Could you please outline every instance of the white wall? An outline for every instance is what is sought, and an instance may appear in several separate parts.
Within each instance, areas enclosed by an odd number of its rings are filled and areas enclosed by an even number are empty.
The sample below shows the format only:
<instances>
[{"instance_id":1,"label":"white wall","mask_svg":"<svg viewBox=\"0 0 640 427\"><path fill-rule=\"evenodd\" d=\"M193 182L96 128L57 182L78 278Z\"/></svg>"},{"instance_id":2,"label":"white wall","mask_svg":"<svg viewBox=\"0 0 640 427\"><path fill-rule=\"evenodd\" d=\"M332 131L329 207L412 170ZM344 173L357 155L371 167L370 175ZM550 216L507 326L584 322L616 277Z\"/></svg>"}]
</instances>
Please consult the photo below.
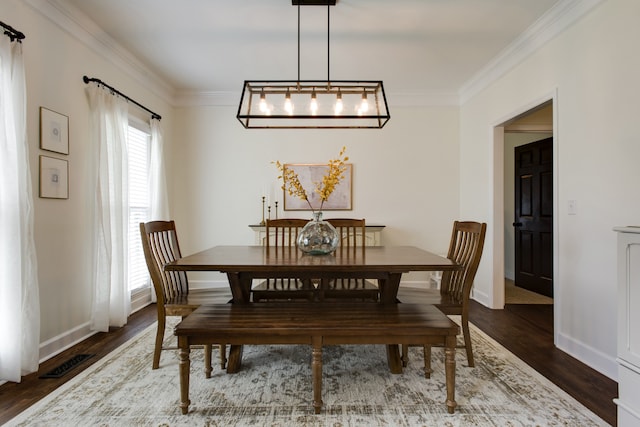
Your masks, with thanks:
<instances>
[{"instance_id":1,"label":"white wall","mask_svg":"<svg viewBox=\"0 0 640 427\"><path fill-rule=\"evenodd\" d=\"M186 254L219 244L254 244L254 235L248 225L261 221L261 194L265 186L282 202L282 194L277 181L278 171L271 162L277 160L287 163L325 163L336 156L344 144L353 167L353 211L327 212L325 216L364 217L368 223L386 225L382 237L385 244L413 245L441 253L446 251L449 241L452 221L458 217L458 107L391 108L392 119L382 130L274 130L244 129L235 117L237 106L224 107L197 107L177 109L174 152L171 159L174 175L171 184L173 214L180 232L182 253ZM310 218L310 212L280 211L279 216ZM426 274L418 275L405 277L406 281L426 279ZM227 280L218 276L211 280Z\"/></svg>"},{"instance_id":2,"label":"white wall","mask_svg":"<svg viewBox=\"0 0 640 427\"><path fill-rule=\"evenodd\" d=\"M89 175L95 172L88 168L89 114L83 75L100 78L163 116L162 125L171 134L171 107L109 61L57 26L22 0L2 0L2 21L25 33L26 38L23 42L27 85L27 124L29 156L35 201L35 239L38 262L38 275L40 287L41 321L41 356L46 357L89 333L88 325L91 305L91 219L89 214L94 192L89 186ZM40 154L69 160L69 200L38 198L39 174L38 167ZM69 156L39 150L39 106L51 109L69 117ZM131 110L132 114L139 114L138 110Z\"/></svg>"},{"instance_id":3,"label":"white wall","mask_svg":"<svg viewBox=\"0 0 640 427\"><path fill-rule=\"evenodd\" d=\"M489 231L484 253L496 260L503 256L494 237L495 229L503 226L494 221L494 208L502 215L502 206L496 203L503 188L494 188L494 170L503 166L494 162L494 152L503 148L494 145L493 126L556 94L554 131L557 165L557 227L556 304L555 309L556 345L612 378L616 378L616 300L615 237L612 226L640 224L640 198L638 194L640 148L636 123L640 112L640 85L636 82L640 72L640 57L636 54L640 28L636 22L640 12L640 3L635 0L611 0L602 3L582 19L482 92L465 103L461 109L461 216L489 220ZM494 274L501 267L492 262L483 262L477 276L475 297L491 307L499 285ZM567 216L567 200L577 200L578 215Z\"/></svg>"}]
</instances>

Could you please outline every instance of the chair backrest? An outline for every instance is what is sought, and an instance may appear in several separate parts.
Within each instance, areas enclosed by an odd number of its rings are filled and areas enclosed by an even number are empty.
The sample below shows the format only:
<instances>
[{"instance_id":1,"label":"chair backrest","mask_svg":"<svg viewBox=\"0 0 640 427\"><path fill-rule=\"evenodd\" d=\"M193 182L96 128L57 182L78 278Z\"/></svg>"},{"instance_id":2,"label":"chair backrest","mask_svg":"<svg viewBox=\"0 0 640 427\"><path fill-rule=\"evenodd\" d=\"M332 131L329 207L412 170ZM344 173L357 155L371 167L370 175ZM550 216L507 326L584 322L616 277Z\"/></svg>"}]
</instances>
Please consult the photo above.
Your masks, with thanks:
<instances>
[{"instance_id":1,"label":"chair backrest","mask_svg":"<svg viewBox=\"0 0 640 427\"><path fill-rule=\"evenodd\" d=\"M182 271L164 271L164 265L181 258L181 254L180 250L174 221L151 221L153 222L140 223L140 228L142 243L146 261L158 300L158 302L164 304L165 301L183 295L188 294L188 282L186 272Z\"/></svg>"},{"instance_id":2,"label":"chair backrest","mask_svg":"<svg viewBox=\"0 0 640 427\"><path fill-rule=\"evenodd\" d=\"M441 293L447 294L458 302L463 303L468 300L481 257L483 251L486 229L486 223L455 221L453 228L450 245L447 257L459 264L463 265L463 269L458 271L448 272L443 272L441 287Z\"/></svg>"},{"instance_id":3,"label":"chair backrest","mask_svg":"<svg viewBox=\"0 0 640 427\"><path fill-rule=\"evenodd\" d=\"M366 228L365 219L338 218L326 219L326 221L335 227L340 237L340 243L339 250L343 251L351 249L355 251L356 247L364 250L366 239Z\"/></svg>"},{"instance_id":4,"label":"chair backrest","mask_svg":"<svg viewBox=\"0 0 640 427\"><path fill-rule=\"evenodd\" d=\"M266 219L266 230L264 244L267 248L290 247L296 247L296 243L298 235L301 230L310 220L305 219L284 218L280 219Z\"/></svg>"}]
</instances>

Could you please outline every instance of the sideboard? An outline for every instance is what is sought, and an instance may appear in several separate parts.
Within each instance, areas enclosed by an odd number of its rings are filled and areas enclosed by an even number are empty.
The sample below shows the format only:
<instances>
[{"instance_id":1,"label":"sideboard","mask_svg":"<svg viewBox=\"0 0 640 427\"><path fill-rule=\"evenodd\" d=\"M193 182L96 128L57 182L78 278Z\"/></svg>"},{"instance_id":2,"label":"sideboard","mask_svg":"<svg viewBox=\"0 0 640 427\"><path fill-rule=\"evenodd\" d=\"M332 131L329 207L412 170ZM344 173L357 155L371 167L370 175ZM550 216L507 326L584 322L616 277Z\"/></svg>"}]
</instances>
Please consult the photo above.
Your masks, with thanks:
<instances>
[{"instance_id":1,"label":"sideboard","mask_svg":"<svg viewBox=\"0 0 640 427\"><path fill-rule=\"evenodd\" d=\"M618 286L618 333L617 337L618 369L618 385L619 395L616 401L618 409L618 427L640 426L640 282L640 227L617 227L613 230L617 232Z\"/></svg>"},{"instance_id":2,"label":"sideboard","mask_svg":"<svg viewBox=\"0 0 640 427\"><path fill-rule=\"evenodd\" d=\"M385 226L386 225L375 225L366 225L365 229L365 242L366 246L382 246L382 238L381 233ZM266 236L266 228L264 225L257 224L248 226L254 231L255 235L255 245L262 245Z\"/></svg>"}]
</instances>

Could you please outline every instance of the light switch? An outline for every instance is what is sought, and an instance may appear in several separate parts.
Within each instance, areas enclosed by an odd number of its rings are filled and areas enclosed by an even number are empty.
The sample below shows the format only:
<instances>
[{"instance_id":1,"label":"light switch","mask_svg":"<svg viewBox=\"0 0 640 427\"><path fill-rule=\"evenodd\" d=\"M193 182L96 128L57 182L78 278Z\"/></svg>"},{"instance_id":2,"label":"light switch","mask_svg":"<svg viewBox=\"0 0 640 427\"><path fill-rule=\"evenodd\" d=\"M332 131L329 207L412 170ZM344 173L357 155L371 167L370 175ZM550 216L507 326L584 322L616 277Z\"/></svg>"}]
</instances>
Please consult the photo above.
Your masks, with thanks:
<instances>
[{"instance_id":1,"label":"light switch","mask_svg":"<svg viewBox=\"0 0 640 427\"><path fill-rule=\"evenodd\" d=\"M568 200L568 214L571 215L576 215L577 213L577 204L576 200Z\"/></svg>"}]
</instances>

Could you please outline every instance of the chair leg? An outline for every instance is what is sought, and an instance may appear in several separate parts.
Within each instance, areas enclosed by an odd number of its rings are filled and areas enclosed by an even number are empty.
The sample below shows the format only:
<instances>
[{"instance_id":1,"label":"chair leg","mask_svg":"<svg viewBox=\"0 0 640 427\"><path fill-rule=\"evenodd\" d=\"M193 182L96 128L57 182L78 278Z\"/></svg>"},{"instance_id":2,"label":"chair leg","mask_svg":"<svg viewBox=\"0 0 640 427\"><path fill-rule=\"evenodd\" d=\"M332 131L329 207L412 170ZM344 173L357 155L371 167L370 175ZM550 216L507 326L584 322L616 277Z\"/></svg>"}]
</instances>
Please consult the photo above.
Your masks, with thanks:
<instances>
[{"instance_id":1,"label":"chair leg","mask_svg":"<svg viewBox=\"0 0 640 427\"><path fill-rule=\"evenodd\" d=\"M464 341L468 362L468 367L474 367L474 361L469 327L468 320L466 316L462 316L462 326Z\"/></svg>"},{"instance_id":2,"label":"chair leg","mask_svg":"<svg viewBox=\"0 0 640 427\"><path fill-rule=\"evenodd\" d=\"M408 363L408 354L409 346L406 344L402 344L402 353L401 357L402 365L403 367L407 367Z\"/></svg>"},{"instance_id":3,"label":"chair leg","mask_svg":"<svg viewBox=\"0 0 640 427\"><path fill-rule=\"evenodd\" d=\"M227 361L226 354L226 345L222 344L220 344L219 347L219 351L220 363L221 369L225 370Z\"/></svg>"},{"instance_id":4,"label":"chair leg","mask_svg":"<svg viewBox=\"0 0 640 427\"><path fill-rule=\"evenodd\" d=\"M212 345L207 343L204 347L204 351L205 373L205 378L211 378L212 366L211 362L212 358Z\"/></svg>"},{"instance_id":5,"label":"chair leg","mask_svg":"<svg viewBox=\"0 0 640 427\"><path fill-rule=\"evenodd\" d=\"M433 371L431 367L431 346L429 345L424 345L423 349L424 357L424 368L425 378L429 379L431 374Z\"/></svg>"},{"instance_id":6,"label":"chair leg","mask_svg":"<svg viewBox=\"0 0 640 427\"><path fill-rule=\"evenodd\" d=\"M159 367L160 356L161 354L164 336L165 326L165 317L158 317L158 323L154 351L152 369L158 369Z\"/></svg>"}]
</instances>

